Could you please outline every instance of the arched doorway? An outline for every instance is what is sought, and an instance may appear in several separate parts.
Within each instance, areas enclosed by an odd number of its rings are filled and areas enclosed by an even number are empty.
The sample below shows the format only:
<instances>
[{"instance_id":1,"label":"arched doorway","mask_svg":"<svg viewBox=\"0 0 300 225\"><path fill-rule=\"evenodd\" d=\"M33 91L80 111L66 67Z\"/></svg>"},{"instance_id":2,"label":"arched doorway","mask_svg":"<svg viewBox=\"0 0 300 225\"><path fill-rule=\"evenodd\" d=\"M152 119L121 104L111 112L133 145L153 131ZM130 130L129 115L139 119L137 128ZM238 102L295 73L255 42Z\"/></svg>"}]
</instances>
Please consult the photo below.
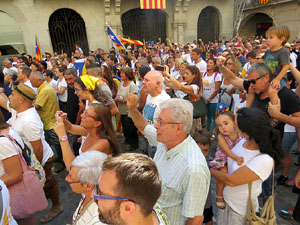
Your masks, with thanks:
<instances>
[{"instance_id":1,"label":"arched doorway","mask_svg":"<svg viewBox=\"0 0 300 225\"><path fill-rule=\"evenodd\" d=\"M85 23L81 16L76 12L71 9L63 8L57 10L50 16L48 26L49 26L50 36L53 48L53 50L60 54L62 51L67 53L69 57L75 49L75 44L78 43L82 49L85 55L88 55L88 50L89 52L87 37L86 32Z\"/></svg>"},{"instance_id":2,"label":"arched doorway","mask_svg":"<svg viewBox=\"0 0 300 225\"><path fill-rule=\"evenodd\" d=\"M251 36L263 36L264 38L266 30L273 25L273 19L266 14L262 13L254 13L256 14L252 14L243 19L241 25L239 33L240 33L240 36L247 38Z\"/></svg>"},{"instance_id":3,"label":"arched doorway","mask_svg":"<svg viewBox=\"0 0 300 225\"><path fill-rule=\"evenodd\" d=\"M24 43L22 30L20 28L17 22L8 13L1 11L0 12L0 50L2 55L9 55L21 53L25 52L25 47ZM31 49L26 49L29 50Z\"/></svg>"},{"instance_id":4,"label":"arched doorway","mask_svg":"<svg viewBox=\"0 0 300 225\"><path fill-rule=\"evenodd\" d=\"M199 40L200 37L206 44L209 41L213 41L218 40L220 32L220 23L219 14L216 8L211 6L207 6L209 7L204 8L201 12L198 19L198 36L197 34Z\"/></svg>"},{"instance_id":5,"label":"arched doorway","mask_svg":"<svg viewBox=\"0 0 300 225\"><path fill-rule=\"evenodd\" d=\"M166 37L166 15L163 11L159 10L153 10L149 9L145 10L137 9L133 9L128 11L122 15L122 22L123 32L124 36L139 40L155 40L160 37L161 37L163 41Z\"/></svg>"}]
</instances>

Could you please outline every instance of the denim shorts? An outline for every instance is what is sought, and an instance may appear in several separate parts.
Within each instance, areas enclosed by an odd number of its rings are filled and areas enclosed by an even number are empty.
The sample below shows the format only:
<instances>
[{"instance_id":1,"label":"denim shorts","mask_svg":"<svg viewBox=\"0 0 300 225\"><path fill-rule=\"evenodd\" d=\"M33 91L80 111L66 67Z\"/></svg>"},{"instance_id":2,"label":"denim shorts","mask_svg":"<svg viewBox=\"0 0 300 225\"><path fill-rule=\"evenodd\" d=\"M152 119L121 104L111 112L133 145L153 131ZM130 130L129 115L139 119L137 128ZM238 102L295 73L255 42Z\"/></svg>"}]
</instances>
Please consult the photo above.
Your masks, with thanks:
<instances>
[{"instance_id":1,"label":"denim shorts","mask_svg":"<svg viewBox=\"0 0 300 225\"><path fill-rule=\"evenodd\" d=\"M284 132L283 138L282 141L282 149L285 153L289 154L294 144L297 144L297 133L295 132Z\"/></svg>"},{"instance_id":2,"label":"denim shorts","mask_svg":"<svg viewBox=\"0 0 300 225\"><path fill-rule=\"evenodd\" d=\"M261 198L267 198L272 195L272 189L273 175L273 171L270 176L262 183L262 193L258 196ZM274 194L276 193L276 189L277 181L278 180L274 179Z\"/></svg>"}]
</instances>

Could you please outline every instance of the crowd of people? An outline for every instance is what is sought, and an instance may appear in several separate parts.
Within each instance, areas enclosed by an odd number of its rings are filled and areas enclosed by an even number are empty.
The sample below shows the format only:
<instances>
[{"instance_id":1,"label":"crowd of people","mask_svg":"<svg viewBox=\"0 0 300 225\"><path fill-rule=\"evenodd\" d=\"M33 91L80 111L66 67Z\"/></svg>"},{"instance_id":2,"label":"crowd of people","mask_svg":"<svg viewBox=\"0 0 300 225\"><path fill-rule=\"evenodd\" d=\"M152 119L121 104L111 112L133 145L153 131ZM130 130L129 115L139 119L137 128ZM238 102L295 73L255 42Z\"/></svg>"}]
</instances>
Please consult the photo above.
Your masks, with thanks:
<instances>
[{"instance_id":1,"label":"crowd of people","mask_svg":"<svg viewBox=\"0 0 300 225\"><path fill-rule=\"evenodd\" d=\"M300 193L300 169L293 178L287 177L292 165L291 154L299 154L300 101L298 84L300 84L300 40L296 39L289 43L290 34L287 26L272 26L266 33L266 37L234 38L205 43L200 39L183 45L159 39L151 45L139 46L127 46L125 50L117 50L113 47L107 51L100 48L85 54L78 44L71 55L46 52L44 60L39 61L26 54L4 59L3 68L0 72L0 143L2 147L0 153L1 220L6 224L37 224L35 214L47 208L47 198L52 204L49 211L40 219L39 223L48 223L62 213L64 209L59 197L59 186L53 174L68 170L66 180L74 193L81 194L81 199L69 223L78 225L99 224L193 225L203 224L212 225L214 216L218 224L247 224L251 218L251 210L258 211L265 202L274 204L276 185L292 185L294 191ZM289 210L283 209L279 213L282 217L300 222L300 196L296 206ZM216 180L216 211L212 210L211 177ZM211 142L218 143L215 155ZM79 60L84 60L83 68L78 68ZM275 172L281 174L275 183ZM274 214L270 214L268 220L275 220ZM132 153L138 149L145 154ZM290 148L296 143L296 150Z\"/></svg>"}]
</instances>

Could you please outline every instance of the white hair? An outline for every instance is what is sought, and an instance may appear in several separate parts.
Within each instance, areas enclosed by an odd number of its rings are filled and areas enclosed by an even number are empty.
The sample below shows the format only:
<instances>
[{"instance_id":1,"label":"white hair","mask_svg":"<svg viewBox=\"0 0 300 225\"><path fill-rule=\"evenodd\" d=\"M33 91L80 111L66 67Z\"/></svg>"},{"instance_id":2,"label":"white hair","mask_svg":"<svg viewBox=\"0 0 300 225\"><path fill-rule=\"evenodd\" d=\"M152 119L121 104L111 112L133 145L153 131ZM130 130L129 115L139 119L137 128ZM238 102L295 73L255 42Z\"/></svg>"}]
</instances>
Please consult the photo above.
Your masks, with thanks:
<instances>
[{"instance_id":1,"label":"white hair","mask_svg":"<svg viewBox=\"0 0 300 225\"><path fill-rule=\"evenodd\" d=\"M177 98L173 98L171 99L165 100L160 106L161 110L166 109L172 109L173 111L171 118L172 122L176 123L180 123L184 125L183 132L185 134L189 134L192 127L193 119L193 107L192 103L186 100Z\"/></svg>"},{"instance_id":2,"label":"white hair","mask_svg":"<svg viewBox=\"0 0 300 225\"><path fill-rule=\"evenodd\" d=\"M97 184L100 176L102 172L102 165L104 161L107 157L107 155L101 152L97 151L87 151L76 157L73 161L71 165L72 166L74 166L78 168L78 177L82 185L83 184Z\"/></svg>"},{"instance_id":3,"label":"white hair","mask_svg":"<svg viewBox=\"0 0 300 225\"><path fill-rule=\"evenodd\" d=\"M7 69L5 72L6 75L13 76L17 76L17 72L15 70L11 69Z\"/></svg>"}]
</instances>

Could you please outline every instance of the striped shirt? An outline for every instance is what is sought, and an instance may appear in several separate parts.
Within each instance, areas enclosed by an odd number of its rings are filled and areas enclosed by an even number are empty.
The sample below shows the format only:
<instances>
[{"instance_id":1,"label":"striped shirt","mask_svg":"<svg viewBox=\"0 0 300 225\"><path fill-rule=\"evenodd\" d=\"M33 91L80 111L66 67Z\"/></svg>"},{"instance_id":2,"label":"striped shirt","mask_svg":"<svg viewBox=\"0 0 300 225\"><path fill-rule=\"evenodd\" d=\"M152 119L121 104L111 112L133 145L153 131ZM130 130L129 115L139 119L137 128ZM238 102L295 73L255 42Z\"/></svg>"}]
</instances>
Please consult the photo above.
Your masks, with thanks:
<instances>
[{"instance_id":1,"label":"striped shirt","mask_svg":"<svg viewBox=\"0 0 300 225\"><path fill-rule=\"evenodd\" d=\"M154 127L150 125L147 125L144 131L145 137L153 144L157 144L157 150L153 159L159 171L162 181L162 193L158 201L159 204L168 217L172 225L185 225L188 219L203 215L204 208L208 193L210 182L210 173L207 166L206 160L196 142L189 136L183 141L172 149L168 150L164 144L159 142L155 142L156 138L156 131Z\"/></svg>"}]
</instances>

